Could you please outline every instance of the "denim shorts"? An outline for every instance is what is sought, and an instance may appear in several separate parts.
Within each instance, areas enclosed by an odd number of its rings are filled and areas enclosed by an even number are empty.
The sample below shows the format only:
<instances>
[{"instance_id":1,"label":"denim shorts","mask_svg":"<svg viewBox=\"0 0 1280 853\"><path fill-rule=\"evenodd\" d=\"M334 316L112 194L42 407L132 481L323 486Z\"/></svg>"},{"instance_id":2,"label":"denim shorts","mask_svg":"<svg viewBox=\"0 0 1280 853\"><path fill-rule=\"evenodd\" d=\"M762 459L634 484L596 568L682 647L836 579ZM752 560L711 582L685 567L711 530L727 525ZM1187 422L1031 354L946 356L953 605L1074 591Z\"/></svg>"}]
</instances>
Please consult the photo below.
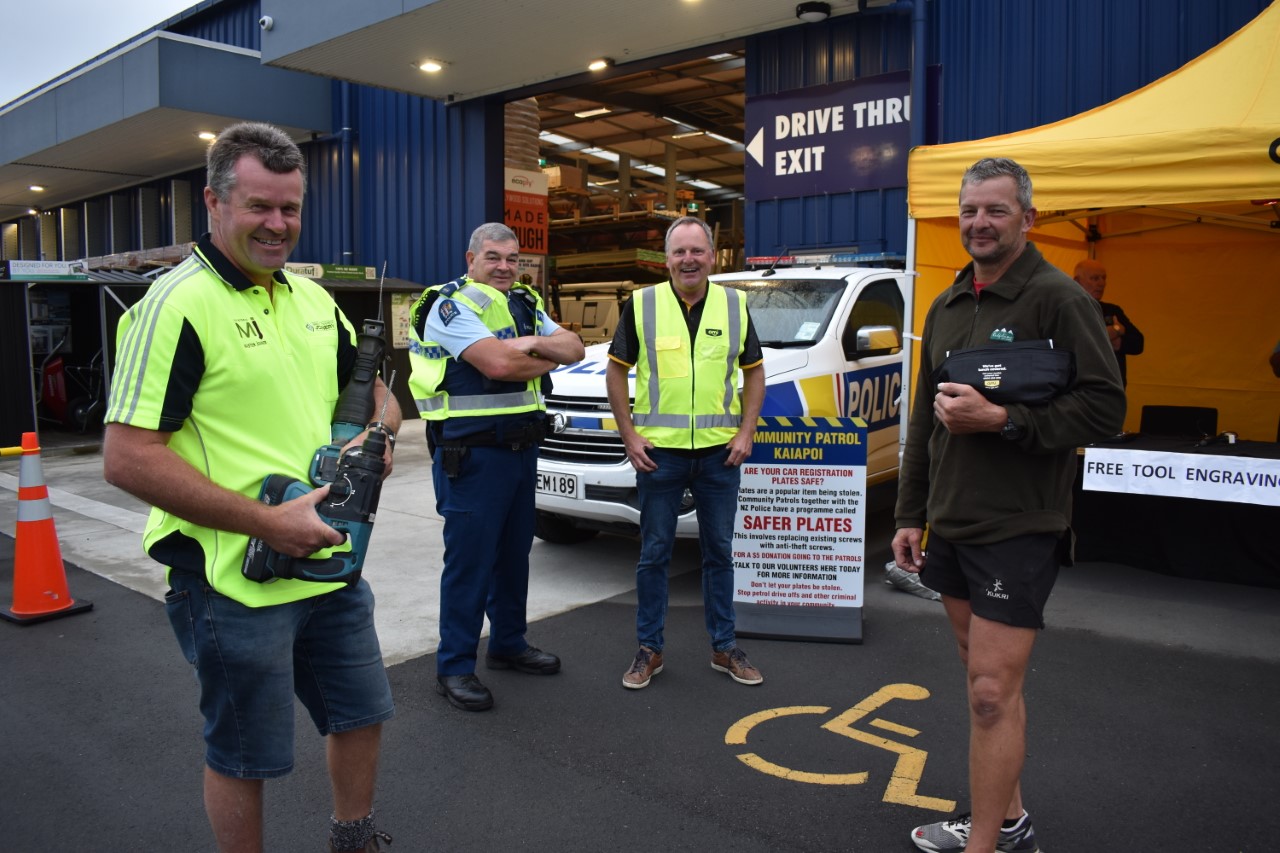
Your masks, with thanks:
<instances>
[{"instance_id":1,"label":"denim shorts","mask_svg":"<svg viewBox=\"0 0 1280 853\"><path fill-rule=\"evenodd\" d=\"M300 601L252 609L212 590L202 576L173 569L164 605L184 656L194 666L200 686L207 765L216 772L233 778L266 779L285 775L292 770L296 694L322 735L338 733L386 721L394 712L390 688L373 622L374 599L367 582Z\"/></svg>"},{"instance_id":2,"label":"denim shorts","mask_svg":"<svg viewBox=\"0 0 1280 853\"><path fill-rule=\"evenodd\" d=\"M1070 531L1061 535L1048 533L1025 535L998 542L980 545L952 543L929 531L927 558L920 579L930 588L942 594L969 601L971 613L984 618L1017 627L1044 629L1043 612L1070 544Z\"/></svg>"}]
</instances>

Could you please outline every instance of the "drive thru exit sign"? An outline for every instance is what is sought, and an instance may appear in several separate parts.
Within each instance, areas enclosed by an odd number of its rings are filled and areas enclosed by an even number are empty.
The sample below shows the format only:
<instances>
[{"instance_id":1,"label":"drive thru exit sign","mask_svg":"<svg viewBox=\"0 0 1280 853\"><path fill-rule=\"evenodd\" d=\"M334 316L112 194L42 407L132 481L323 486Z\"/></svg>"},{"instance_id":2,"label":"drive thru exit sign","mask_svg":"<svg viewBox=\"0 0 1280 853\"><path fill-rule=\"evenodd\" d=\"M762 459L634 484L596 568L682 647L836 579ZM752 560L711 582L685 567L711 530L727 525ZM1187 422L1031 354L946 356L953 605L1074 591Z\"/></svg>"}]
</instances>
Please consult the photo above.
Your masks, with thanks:
<instances>
[{"instance_id":1,"label":"drive thru exit sign","mask_svg":"<svg viewBox=\"0 0 1280 853\"><path fill-rule=\"evenodd\" d=\"M867 78L800 89L749 99L746 109L746 190L749 198L760 200L900 187L906 186L906 163L911 140L910 125L915 113L911 100L909 71L901 71ZM936 69L930 69L929 81L936 79Z\"/></svg>"}]
</instances>

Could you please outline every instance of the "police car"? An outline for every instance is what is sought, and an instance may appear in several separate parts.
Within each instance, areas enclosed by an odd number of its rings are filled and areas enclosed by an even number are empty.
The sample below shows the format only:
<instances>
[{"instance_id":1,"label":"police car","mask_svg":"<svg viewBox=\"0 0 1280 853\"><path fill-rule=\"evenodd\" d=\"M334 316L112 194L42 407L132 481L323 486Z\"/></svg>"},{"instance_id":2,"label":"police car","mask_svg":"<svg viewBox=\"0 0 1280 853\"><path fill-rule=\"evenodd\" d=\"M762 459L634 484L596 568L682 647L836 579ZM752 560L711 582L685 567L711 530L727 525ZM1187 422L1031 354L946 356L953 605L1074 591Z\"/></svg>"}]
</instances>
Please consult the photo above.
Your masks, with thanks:
<instances>
[{"instance_id":1,"label":"police car","mask_svg":"<svg viewBox=\"0 0 1280 853\"><path fill-rule=\"evenodd\" d=\"M868 428L867 487L895 484L898 462L904 307L912 276L902 270L841 265L836 263L805 266L773 265L768 270L715 275L711 280L743 291L763 350L767 385L762 416L825 416L863 418ZM634 470L628 461L607 401L605 378L609 343L588 346L584 360L552 372L553 388L546 401L556 429L542 444L538 464L537 535L548 542L566 544L586 540L599 532L636 533L640 522ZM692 498L687 492L677 525L677 536L697 537L697 525Z\"/></svg>"}]
</instances>

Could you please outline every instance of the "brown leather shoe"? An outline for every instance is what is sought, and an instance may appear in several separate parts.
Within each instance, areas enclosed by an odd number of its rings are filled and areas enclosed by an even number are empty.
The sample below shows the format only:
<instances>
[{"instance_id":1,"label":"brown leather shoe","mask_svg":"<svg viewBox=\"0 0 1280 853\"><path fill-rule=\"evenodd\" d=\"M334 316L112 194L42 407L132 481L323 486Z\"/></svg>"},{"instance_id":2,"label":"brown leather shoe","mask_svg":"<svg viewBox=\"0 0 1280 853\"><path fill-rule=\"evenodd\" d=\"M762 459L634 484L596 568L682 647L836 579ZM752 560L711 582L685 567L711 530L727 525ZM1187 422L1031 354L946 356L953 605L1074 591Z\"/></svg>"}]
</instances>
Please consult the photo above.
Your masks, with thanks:
<instances>
[{"instance_id":1,"label":"brown leather shoe","mask_svg":"<svg viewBox=\"0 0 1280 853\"><path fill-rule=\"evenodd\" d=\"M648 686L652 677L663 670L662 653L641 645L629 669L624 675L622 681L623 686L630 689L640 689Z\"/></svg>"},{"instance_id":2,"label":"brown leather shoe","mask_svg":"<svg viewBox=\"0 0 1280 853\"><path fill-rule=\"evenodd\" d=\"M749 662L745 653L735 647L723 652L713 651L711 666L714 670L727 673L734 681L747 685L757 685L763 682L763 677L759 670Z\"/></svg>"}]
</instances>

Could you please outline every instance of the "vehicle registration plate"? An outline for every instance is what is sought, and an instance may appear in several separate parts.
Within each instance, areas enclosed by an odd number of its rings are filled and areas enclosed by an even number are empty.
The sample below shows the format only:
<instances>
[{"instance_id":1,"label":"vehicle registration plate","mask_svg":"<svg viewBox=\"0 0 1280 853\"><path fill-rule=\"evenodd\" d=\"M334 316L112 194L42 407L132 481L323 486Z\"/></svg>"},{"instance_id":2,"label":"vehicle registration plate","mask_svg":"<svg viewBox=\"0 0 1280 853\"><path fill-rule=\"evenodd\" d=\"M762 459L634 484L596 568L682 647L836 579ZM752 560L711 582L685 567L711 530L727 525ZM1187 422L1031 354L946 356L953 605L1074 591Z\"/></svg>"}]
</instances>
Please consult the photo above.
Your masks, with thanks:
<instances>
[{"instance_id":1,"label":"vehicle registration plate","mask_svg":"<svg viewBox=\"0 0 1280 853\"><path fill-rule=\"evenodd\" d=\"M544 472L538 471L537 492L544 494L581 499L581 486L579 477L574 474L551 472Z\"/></svg>"}]
</instances>

